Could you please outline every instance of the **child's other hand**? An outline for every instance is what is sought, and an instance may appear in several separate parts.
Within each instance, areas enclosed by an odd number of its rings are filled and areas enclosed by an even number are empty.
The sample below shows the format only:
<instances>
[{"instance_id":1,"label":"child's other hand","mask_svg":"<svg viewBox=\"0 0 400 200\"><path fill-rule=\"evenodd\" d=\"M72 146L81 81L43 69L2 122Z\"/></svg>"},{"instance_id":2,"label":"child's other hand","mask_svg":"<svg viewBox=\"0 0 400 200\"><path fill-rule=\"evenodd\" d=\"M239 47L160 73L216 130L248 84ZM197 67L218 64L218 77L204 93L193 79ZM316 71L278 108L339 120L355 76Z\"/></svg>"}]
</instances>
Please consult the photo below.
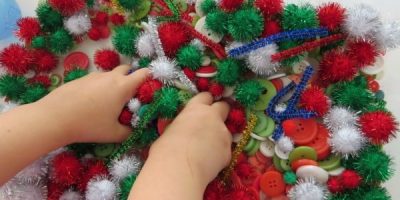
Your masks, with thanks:
<instances>
[{"instance_id":1,"label":"child's other hand","mask_svg":"<svg viewBox=\"0 0 400 200\"><path fill-rule=\"evenodd\" d=\"M69 137L72 142L119 142L124 140L131 133L130 128L120 124L118 120L120 114L124 106L135 94L136 90L147 77L149 73L147 69L141 69L127 76L130 66L123 65L116 68L112 71L103 73L95 72L75 81L66 84L55 90L47 96L36 103L41 111L42 109L49 118L49 123L55 123L60 128L60 132L65 133L65 137Z\"/></svg>"}]
</instances>

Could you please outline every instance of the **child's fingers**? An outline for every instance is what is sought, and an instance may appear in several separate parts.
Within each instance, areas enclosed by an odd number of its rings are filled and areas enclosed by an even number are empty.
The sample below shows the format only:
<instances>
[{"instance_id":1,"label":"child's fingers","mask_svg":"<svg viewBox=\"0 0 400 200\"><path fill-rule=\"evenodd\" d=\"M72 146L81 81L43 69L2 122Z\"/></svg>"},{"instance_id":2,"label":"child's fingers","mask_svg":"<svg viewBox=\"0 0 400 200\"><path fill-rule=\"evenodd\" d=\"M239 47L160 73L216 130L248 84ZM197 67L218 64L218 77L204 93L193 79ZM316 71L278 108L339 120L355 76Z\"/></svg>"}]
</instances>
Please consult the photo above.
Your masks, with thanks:
<instances>
[{"instance_id":1,"label":"child's fingers","mask_svg":"<svg viewBox=\"0 0 400 200\"><path fill-rule=\"evenodd\" d=\"M132 130L128 127L119 123L118 121L117 123L115 133L111 133L111 134L115 134L116 136L115 142L121 142L127 139L130 134L131 134Z\"/></svg>"},{"instance_id":2,"label":"child's fingers","mask_svg":"<svg viewBox=\"0 0 400 200\"><path fill-rule=\"evenodd\" d=\"M207 105L211 105L213 101L213 98L211 94L207 92L204 92L200 93L191 99L188 103L188 105L203 104Z\"/></svg>"},{"instance_id":3,"label":"child's fingers","mask_svg":"<svg viewBox=\"0 0 400 200\"><path fill-rule=\"evenodd\" d=\"M133 93L132 95L135 95L136 93L136 89L149 77L150 73L148 68L143 68L141 69L140 69L127 76L128 86L132 89Z\"/></svg>"},{"instance_id":4,"label":"child's fingers","mask_svg":"<svg viewBox=\"0 0 400 200\"><path fill-rule=\"evenodd\" d=\"M212 103L212 107L215 111L216 110L223 120L224 121L225 121L228 115L229 111L229 104L223 101L219 101L221 102L217 102L213 104Z\"/></svg>"},{"instance_id":5,"label":"child's fingers","mask_svg":"<svg viewBox=\"0 0 400 200\"><path fill-rule=\"evenodd\" d=\"M131 68L131 66L127 65L121 65L117 67L112 70L112 72L114 72L118 74L125 75L127 75L129 71Z\"/></svg>"}]
</instances>

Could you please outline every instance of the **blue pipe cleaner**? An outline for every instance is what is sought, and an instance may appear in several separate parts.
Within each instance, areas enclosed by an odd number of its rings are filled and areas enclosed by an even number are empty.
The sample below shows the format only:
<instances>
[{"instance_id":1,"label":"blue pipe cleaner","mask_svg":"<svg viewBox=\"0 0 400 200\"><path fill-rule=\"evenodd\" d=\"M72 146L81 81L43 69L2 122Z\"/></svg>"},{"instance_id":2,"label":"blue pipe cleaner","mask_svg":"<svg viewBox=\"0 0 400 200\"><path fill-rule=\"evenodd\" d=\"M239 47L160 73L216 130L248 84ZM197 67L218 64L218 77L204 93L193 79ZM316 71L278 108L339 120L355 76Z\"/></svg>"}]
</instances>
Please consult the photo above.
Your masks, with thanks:
<instances>
[{"instance_id":1,"label":"blue pipe cleaner","mask_svg":"<svg viewBox=\"0 0 400 200\"><path fill-rule=\"evenodd\" d=\"M303 29L285 32L278 33L270 36L250 43L231 50L229 52L229 57L236 57L242 54L244 54L266 46L270 44L275 42L275 43L284 41L289 40L300 40L314 38L319 36L320 37L324 37L329 35L329 33L328 29L324 28L309 28L307 29Z\"/></svg>"},{"instance_id":2,"label":"blue pipe cleaner","mask_svg":"<svg viewBox=\"0 0 400 200\"><path fill-rule=\"evenodd\" d=\"M316 112L312 112L302 109L297 109L296 106L299 100L300 96L302 92L305 88L308 82L311 78L314 70L311 66L308 66L305 71L301 80L299 84L297 85L293 82L288 85L279 91L276 96L272 98L265 112L276 122L277 122L277 126L274 131L272 138L276 141L280 139L283 135L283 128L281 124L284 120L296 118L302 118L306 119L311 118L316 116ZM295 88L295 91L291 98L289 99L287 107L284 112L279 112L275 111L276 106L279 104L279 100L290 92L290 91Z\"/></svg>"}]
</instances>

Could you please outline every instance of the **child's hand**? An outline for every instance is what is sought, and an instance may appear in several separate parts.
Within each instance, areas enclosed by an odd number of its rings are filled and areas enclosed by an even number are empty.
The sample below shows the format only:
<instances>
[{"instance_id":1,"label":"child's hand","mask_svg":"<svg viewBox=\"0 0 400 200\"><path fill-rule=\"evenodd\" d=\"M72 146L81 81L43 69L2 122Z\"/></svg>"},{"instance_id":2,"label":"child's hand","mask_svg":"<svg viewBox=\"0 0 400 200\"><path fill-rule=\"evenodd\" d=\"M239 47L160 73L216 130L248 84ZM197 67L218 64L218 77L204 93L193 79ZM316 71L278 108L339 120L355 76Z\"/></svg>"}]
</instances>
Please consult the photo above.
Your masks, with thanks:
<instances>
[{"instance_id":1,"label":"child's hand","mask_svg":"<svg viewBox=\"0 0 400 200\"><path fill-rule=\"evenodd\" d=\"M130 67L125 65L117 67L113 71L104 73L94 72L83 78L73 81L58 88L47 96L36 103L40 109L45 111L44 114L49 116L49 123L54 123L60 128L60 132L64 132L66 137L71 137L71 142L116 142L123 141L131 132L129 127L124 126L119 123L118 118L125 104L135 95L137 87L146 79L149 73L147 69L141 69L127 76Z\"/></svg>"}]
</instances>

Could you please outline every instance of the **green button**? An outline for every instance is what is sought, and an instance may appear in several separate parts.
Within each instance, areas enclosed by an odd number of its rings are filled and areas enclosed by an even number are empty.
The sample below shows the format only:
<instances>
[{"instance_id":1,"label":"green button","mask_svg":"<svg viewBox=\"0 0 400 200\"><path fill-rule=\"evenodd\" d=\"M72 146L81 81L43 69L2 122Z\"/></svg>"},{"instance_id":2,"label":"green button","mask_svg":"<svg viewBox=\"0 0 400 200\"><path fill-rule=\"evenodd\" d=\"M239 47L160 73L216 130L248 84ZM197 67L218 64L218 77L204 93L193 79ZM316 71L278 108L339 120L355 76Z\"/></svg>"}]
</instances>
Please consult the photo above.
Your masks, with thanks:
<instances>
[{"instance_id":1,"label":"green button","mask_svg":"<svg viewBox=\"0 0 400 200\"><path fill-rule=\"evenodd\" d=\"M106 157L110 155L114 152L115 146L115 144L96 144L96 146L94 148L94 152L95 156L100 157Z\"/></svg>"},{"instance_id":2,"label":"green button","mask_svg":"<svg viewBox=\"0 0 400 200\"><path fill-rule=\"evenodd\" d=\"M254 156L256 154L260 147L261 143L260 141L252 139L256 142L255 143L254 146L246 153L250 156Z\"/></svg>"},{"instance_id":3,"label":"green button","mask_svg":"<svg viewBox=\"0 0 400 200\"><path fill-rule=\"evenodd\" d=\"M255 114L257 117L257 122L253 130L253 132L258 133L262 131L267 128L267 118L265 114L263 112L259 111L257 112L255 112Z\"/></svg>"},{"instance_id":4,"label":"green button","mask_svg":"<svg viewBox=\"0 0 400 200\"><path fill-rule=\"evenodd\" d=\"M173 2L178 8L181 12L185 12L187 10L188 6L185 0L173 0Z\"/></svg>"},{"instance_id":5,"label":"green button","mask_svg":"<svg viewBox=\"0 0 400 200\"><path fill-rule=\"evenodd\" d=\"M266 109L271 99L277 94L276 89L272 83L270 81L262 79L258 79L257 81L262 85L265 90L264 90L262 95L260 96L258 101L257 101L253 107L254 110L261 111Z\"/></svg>"},{"instance_id":6,"label":"green button","mask_svg":"<svg viewBox=\"0 0 400 200\"><path fill-rule=\"evenodd\" d=\"M150 0L141 0L143 1L139 1L140 3L137 8L135 8L133 15L131 19L134 21L138 21L144 17L148 14L151 8L151 4L152 4Z\"/></svg>"},{"instance_id":7,"label":"green button","mask_svg":"<svg viewBox=\"0 0 400 200\"><path fill-rule=\"evenodd\" d=\"M273 160L274 167L279 171L282 172L284 171L282 167L281 166L281 159L276 155L274 155Z\"/></svg>"},{"instance_id":8,"label":"green button","mask_svg":"<svg viewBox=\"0 0 400 200\"><path fill-rule=\"evenodd\" d=\"M62 79L60 75L56 74L51 74L50 77L51 82L51 86L58 87L60 84L61 86L61 81Z\"/></svg>"},{"instance_id":9,"label":"green button","mask_svg":"<svg viewBox=\"0 0 400 200\"><path fill-rule=\"evenodd\" d=\"M320 167L327 171L330 171L336 169L340 167L341 163L340 157L336 155L331 155L326 159L318 162L319 166Z\"/></svg>"},{"instance_id":10,"label":"green button","mask_svg":"<svg viewBox=\"0 0 400 200\"><path fill-rule=\"evenodd\" d=\"M291 163L299 159L306 159L317 160L317 155L316 151L312 148L307 146L300 146L296 148L291 152L290 151L289 158L289 163Z\"/></svg>"},{"instance_id":11,"label":"green button","mask_svg":"<svg viewBox=\"0 0 400 200\"><path fill-rule=\"evenodd\" d=\"M268 137L272 135L274 131L275 127L275 123L273 119L269 117L266 117L267 124L267 128L262 131L257 133L257 135L258 135L262 137Z\"/></svg>"},{"instance_id":12,"label":"green button","mask_svg":"<svg viewBox=\"0 0 400 200\"><path fill-rule=\"evenodd\" d=\"M256 144L256 140L252 138L251 138L247 144L244 149L245 152L249 152L249 151L253 150L253 149Z\"/></svg>"},{"instance_id":13,"label":"green button","mask_svg":"<svg viewBox=\"0 0 400 200\"><path fill-rule=\"evenodd\" d=\"M290 171L291 169L289 162L289 160L285 160L281 159L280 161L280 165L283 170L286 171Z\"/></svg>"}]
</instances>

